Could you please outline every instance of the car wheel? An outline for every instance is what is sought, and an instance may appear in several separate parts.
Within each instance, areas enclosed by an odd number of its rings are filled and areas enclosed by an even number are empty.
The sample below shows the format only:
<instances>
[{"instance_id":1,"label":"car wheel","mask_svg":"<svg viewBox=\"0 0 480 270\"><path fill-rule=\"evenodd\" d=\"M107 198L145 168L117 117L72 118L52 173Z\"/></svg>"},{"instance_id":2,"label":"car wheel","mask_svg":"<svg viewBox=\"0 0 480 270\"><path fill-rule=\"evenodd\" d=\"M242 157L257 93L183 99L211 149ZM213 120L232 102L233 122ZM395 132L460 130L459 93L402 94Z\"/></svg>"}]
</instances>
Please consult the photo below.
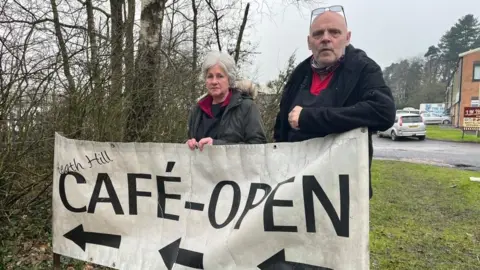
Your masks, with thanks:
<instances>
[{"instance_id":1,"label":"car wheel","mask_svg":"<svg viewBox=\"0 0 480 270\"><path fill-rule=\"evenodd\" d=\"M418 136L418 139L421 141L425 140L425 136Z\"/></svg>"},{"instance_id":2,"label":"car wheel","mask_svg":"<svg viewBox=\"0 0 480 270\"><path fill-rule=\"evenodd\" d=\"M397 141L398 140L398 136L397 138L395 131L392 130L391 135L391 140L393 141Z\"/></svg>"},{"instance_id":3,"label":"car wheel","mask_svg":"<svg viewBox=\"0 0 480 270\"><path fill-rule=\"evenodd\" d=\"M377 132L377 136L378 138L382 138L383 137L380 132Z\"/></svg>"},{"instance_id":4,"label":"car wheel","mask_svg":"<svg viewBox=\"0 0 480 270\"><path fill-rule=\"evenodd\" d=\"M445 120L441 123L445 125L451 124L450 123L450 121L449 120Z\"/></svg>"}]
</instances>

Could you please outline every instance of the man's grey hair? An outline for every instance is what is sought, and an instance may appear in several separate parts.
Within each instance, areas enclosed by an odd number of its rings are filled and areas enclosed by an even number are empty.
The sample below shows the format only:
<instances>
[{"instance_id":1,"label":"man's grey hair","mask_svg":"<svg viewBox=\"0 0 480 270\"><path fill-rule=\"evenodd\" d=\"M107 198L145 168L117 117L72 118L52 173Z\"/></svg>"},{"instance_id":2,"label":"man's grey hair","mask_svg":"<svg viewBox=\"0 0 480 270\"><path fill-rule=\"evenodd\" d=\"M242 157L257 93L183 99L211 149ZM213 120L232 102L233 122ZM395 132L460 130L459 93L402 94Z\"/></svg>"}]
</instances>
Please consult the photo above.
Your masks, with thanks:
<instances>
[{"instance_id":1,"label":"man's grey hair","mask_svg":"<svg viewBox=\"0 0 480 270\"><path fill-rule=\"evenodd\" d=\"M237 69L235 61L232 56L224 52L216 51L210 51L205 57L202 66L201 75L203 80L205 81L209 69L218 63L223 70L224 70L228 77L230 87L234 87L235 85Z\"/></svg>"}]
</instances>

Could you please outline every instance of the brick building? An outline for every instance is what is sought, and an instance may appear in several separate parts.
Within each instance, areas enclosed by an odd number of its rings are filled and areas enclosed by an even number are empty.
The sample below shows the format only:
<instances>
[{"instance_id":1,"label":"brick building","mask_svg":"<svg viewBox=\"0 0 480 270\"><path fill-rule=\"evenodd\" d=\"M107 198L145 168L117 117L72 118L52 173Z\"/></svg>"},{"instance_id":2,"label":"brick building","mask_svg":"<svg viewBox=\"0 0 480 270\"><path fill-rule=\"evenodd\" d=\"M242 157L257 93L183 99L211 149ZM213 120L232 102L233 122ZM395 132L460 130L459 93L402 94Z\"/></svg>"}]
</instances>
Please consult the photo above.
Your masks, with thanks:
<instances>
[{"instance_id":1,"label":"brick building","mask_svg":"<svg viewBox=\"0 0 480 270\"><path fill-rule=\"evenodd\" d=\"M447 87L445 95L446 103L446 108L450 111L450 115L452 119L452 124L456 127L461 127L463 123L463 113L464 107L480 107L480 47L472 50L459 54L458 64L454 74L453 79L448 87Z\"/></svg>"}]
</instances>

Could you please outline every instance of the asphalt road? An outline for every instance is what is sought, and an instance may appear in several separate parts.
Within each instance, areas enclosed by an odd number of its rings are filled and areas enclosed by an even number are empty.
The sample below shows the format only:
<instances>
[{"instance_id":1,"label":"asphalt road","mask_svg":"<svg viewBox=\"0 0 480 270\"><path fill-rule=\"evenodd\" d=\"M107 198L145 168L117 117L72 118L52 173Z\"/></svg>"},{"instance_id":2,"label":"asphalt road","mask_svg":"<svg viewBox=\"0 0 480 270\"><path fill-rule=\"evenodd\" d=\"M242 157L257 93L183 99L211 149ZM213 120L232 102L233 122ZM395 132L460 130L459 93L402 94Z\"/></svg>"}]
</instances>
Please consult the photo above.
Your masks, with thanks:
<instances>
[{"instance_id":1,"label":"asphalt road","mask_svg":"<svg viewBox=\"0 0 480 270\"><path fill-rule=\"evenodd\" d=\"M474 170L480 171L480 144L463 143L447 142L430 140L420 141L413 139L402 139L399 141L392 141L388 138L380 138L373 136L374 154L374 158L381 159L403 160L431 164Z\"/></svg>"}]
</instances>

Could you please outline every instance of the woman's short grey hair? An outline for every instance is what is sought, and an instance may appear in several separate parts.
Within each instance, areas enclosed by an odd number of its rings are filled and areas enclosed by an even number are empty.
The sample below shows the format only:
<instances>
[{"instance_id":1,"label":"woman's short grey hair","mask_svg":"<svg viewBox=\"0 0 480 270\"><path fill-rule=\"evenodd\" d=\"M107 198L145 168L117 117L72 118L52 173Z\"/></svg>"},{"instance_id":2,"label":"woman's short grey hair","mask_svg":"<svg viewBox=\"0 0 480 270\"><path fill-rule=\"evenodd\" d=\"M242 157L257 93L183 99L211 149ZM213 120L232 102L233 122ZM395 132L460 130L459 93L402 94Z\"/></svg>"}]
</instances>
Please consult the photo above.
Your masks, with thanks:
<instances>
[{"instance_id":1,"label":"woman's short grey hair","mask_svg":"<svg viewBox=\"0 0 480 270\"><path fill-rule=\"evenodd\" d=\"M237 71L236 68L236 64L232 56L224 52L216 51L212 51L207 53L204 59L202 66L201 74L203 80L206 80L207 74L209 69L218 63L223 70L224 70L228 77L230 87L235 87L236 75Z\"/></svg>"}]
</instances>

